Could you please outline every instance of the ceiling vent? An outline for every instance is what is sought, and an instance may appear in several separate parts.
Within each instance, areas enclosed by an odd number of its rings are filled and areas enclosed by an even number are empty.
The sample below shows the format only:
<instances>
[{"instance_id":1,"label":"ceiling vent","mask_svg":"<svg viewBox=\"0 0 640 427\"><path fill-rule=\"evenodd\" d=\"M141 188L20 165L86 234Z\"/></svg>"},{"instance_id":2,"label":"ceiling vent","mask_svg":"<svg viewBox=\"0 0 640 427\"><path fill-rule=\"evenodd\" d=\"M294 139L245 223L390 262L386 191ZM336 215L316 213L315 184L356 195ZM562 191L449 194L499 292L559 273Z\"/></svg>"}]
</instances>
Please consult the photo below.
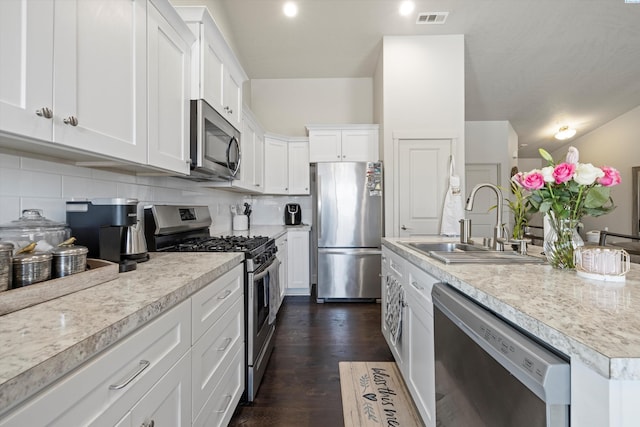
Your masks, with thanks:
<instances>
[{"instance_id":1,"label":"ceiling vent","mask_svg":"<svg viewBox=\"0 0 640 427\"><path fill-rule=\"evenodd\" d=\"M416 24L444 24L448 16L449 12L425 12L419 14L416 21Z\"/></svg>"}]
</instances>

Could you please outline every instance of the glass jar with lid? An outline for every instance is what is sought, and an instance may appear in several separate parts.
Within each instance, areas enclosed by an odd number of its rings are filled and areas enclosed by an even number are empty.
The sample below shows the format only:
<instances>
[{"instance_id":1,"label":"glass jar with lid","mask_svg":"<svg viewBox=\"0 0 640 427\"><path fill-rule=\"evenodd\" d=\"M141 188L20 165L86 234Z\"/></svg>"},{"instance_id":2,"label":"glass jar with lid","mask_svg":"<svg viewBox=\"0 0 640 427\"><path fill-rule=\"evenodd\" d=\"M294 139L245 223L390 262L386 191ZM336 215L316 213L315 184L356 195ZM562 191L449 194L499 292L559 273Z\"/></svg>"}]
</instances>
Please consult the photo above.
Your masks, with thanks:
<instances>
[{"instance_id":1,"label":"glass jar with lid","mask_svg":"<svg viewBox=\"0 0 640 427\"><path fill-rule=\"evenodd\" d=\"M38 209L26 209L22 211L22 216L18 219L5 224L0 225L0 238L5 242L10 242L14 244L16 250L23 247L32 242L38 243L38 250L48 250L58 245L70 237L70 229L67 224L58 222L48 219L42 215L42 210Z\"/></svg>"}]
</instances>

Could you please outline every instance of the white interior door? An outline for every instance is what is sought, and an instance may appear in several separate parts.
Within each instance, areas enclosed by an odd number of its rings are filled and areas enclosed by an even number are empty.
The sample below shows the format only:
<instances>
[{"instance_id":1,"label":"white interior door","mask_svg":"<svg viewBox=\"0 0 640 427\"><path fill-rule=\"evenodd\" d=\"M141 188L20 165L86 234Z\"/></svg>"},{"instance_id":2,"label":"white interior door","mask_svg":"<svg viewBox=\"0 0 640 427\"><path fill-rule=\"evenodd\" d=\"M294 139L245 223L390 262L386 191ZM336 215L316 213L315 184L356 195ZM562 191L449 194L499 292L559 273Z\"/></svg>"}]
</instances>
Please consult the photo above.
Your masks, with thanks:
<instances>
[{"instance_id":1,"label":"white interior door","mask_svg":"<svg viewBox=\"0 0 640 427\"><path fill-rule=\"evenodd\" d=\"M466 211L466 218L471 219L472 227L472 237L492 237L496 219L496 209L489 210L492 206L496 206L497 200L494 192L487 188L483 188L478 191L474 199L473 211ZM465 196L465 202L475 185L482 183L491 183L495 185L501 186L500 179L500 164L465 164L465 188L467 192Z\"/></svg>"},{"instance_id":2,"label":"white interior door","mask_svg":"<svg viewBox=\"0 0 640 427\"><path fill-rule=\"evenodd\" d=\"M407 140L399 139L398 144L398 186L397 190L399 210L398 215L399 222L397 235L401 237L421 235L439 235L443 203L447 188L449 169L449 159L451 152L452 141L448 139L435 139Z\"/></svg>"}]
</instances>

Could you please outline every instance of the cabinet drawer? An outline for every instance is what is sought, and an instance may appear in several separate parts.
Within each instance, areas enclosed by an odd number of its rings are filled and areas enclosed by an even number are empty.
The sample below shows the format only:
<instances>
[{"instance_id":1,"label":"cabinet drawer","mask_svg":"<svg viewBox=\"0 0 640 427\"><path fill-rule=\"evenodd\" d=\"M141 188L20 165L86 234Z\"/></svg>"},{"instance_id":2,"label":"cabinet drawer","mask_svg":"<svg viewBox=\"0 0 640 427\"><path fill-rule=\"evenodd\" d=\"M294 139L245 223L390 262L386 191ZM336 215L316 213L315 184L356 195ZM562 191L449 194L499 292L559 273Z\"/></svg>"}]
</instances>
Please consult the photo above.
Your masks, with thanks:
<instances>
[{"instance_id":1,"label":"cabinet drawer","mask_svg":"<svg viewBox=\"0 0 640 427\"><path fill-rule=\"evenodd\" d=\"M192 345L196 342L208 328L210 328L226 311L234 302L238 295L242 295L244 290L244 271L243 264L240 264L192 296Z\"/></svg>"},{"instance_id":2,"label":"cabinet drawer","mask_svg":"<svg viewBox=\"0 0 640 427\"><path fill-rule=\"evenodd\" d=\"M219 383L206 403L202 411L193 423L193 427L209 427L226 426L230 420L244 390L245 375L244 356L244 352L241 347L237 349L233 358Z\"/></svg>"},{"instance_id":3,"label":"cabinet drawer","mask_svg":"<svg viewBox=\"0 0 640 427\"><path fill-rule=\"evenodd\" d=\"M146 392L189 350L191 333L189 316L190 302L187 300L113 346L28 401L0 421L0 426L87 426L114 426ZM111 385L122 385L121 389L111 389Z\"/></svg>"},{"instance_id":4,"label":"cabinet drawer","mask_svg":"<svg viewBox=\"0 0 640 427\"><path fill-rule=\"evenodd\" d=\"M431 294L432 289L434 284L438 282L439 280L425 272L410 262L406 262L406 281L407 285L405 287L407 296L410 295L417 300L416 301L429 315L433 316L433 304Z\"/></svg>"},{"instance_id":5,"label":"cabinet drawer","mask_svg":"<svg viewBox=\"0 0 640 427\"><path fill-rule=\"evenodd\" d=\"M196 417L220 380L236 351L244 348L244 299L240 297L235 299L234 303L212 327L208 329L192 348L192 375L193 417Z\"/></svg>"}]
</instances>

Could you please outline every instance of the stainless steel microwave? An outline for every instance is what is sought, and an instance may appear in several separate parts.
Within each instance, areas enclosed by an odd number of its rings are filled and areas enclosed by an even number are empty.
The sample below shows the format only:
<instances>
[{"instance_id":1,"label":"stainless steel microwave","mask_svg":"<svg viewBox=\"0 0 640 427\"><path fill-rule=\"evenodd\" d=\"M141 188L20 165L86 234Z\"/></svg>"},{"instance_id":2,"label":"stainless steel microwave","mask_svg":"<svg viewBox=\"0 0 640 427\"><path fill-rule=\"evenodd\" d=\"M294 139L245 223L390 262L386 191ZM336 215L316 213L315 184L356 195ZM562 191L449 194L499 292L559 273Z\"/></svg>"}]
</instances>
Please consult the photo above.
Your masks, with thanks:
<instances>
[{"instance_id":1,"label":"stainless steel microwave","mask_svg":"<svg viewBox=\"0 0 640 427\"><path fill-rule=\"evenodd\" d=\"M188 178L204 181L230 181L239 173L241 160L240 143L240 132L234 128L231 124L205 101L201 100L191 100L190 154L191 158L191 173Z\"/></svg>"}]
</instances>

